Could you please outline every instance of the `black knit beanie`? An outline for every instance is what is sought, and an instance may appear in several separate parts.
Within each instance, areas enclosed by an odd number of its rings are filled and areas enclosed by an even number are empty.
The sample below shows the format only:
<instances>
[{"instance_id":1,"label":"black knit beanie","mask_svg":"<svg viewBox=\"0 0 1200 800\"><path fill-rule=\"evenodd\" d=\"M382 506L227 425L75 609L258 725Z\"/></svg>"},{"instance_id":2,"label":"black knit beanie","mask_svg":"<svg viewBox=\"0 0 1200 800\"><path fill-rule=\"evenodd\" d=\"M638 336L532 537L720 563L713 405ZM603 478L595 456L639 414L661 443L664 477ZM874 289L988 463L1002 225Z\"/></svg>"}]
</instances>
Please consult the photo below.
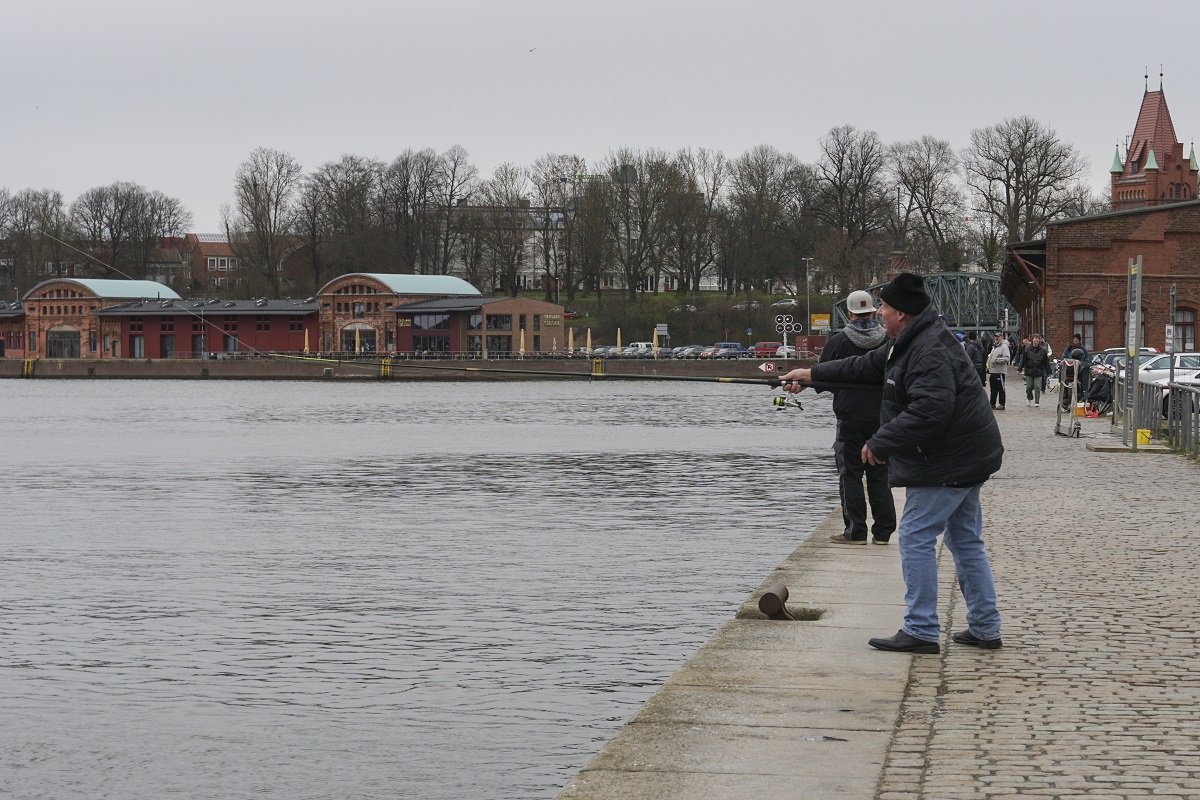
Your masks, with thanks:
<instances>
[{"instance_id":1,"label":"black knit beanie","mask_svg":"<svg viewBox=\"0 0 1200 800\"><path fill-rule=\"evenodd\" d=\"M924 282L921 276L911 273L900 273L889 283L880 288L880 296L884 302L896 310L911 315L920 314L930 303L930 299L924 288Z\"/></svg>"}]
</instances>

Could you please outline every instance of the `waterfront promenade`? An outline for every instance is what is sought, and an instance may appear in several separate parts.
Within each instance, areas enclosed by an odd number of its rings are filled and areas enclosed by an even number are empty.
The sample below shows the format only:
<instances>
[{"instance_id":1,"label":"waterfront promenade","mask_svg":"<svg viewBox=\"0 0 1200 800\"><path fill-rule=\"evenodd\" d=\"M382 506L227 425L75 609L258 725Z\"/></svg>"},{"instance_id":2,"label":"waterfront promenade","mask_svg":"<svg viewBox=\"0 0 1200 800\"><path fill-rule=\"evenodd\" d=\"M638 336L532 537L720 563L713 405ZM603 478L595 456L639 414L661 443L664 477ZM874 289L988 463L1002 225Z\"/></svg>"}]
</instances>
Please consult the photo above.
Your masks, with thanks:
<instances>
[{"instance_id":1,"label":"waterfront promenade","mask_svg":"<svg viewBox=\"0 0 1200 800\"><path fill-rule=\"evenodd\" d=\"M984 524L1004 621L1004 649L987 652L949 642L949 633L966 627L949 553L940 548L941 655L913 656L877 652L865 645L868 636L893 633L902 620L902 590L896 546L851 548L826 541L841 525L832 515L763 584L783 580L791 590L788 608L824 610L819 621L783 622L743 618L726 622L563 790L559 800L745 800L761 798L974 800L978 798L1200 798L1200 660L1200 620L1195 612L1200 565L1194 498L1200 494L1200 466L1175 454L1092 451L1087 444L1112 443L1108 420L1083 420L1082 439L1054 436L1054 394L1039 409L1029 408L1014 390L1006 412L997 412L1006 448L1005 466L984 488ZM752 617L761 586L738 614Z\"/></svg>"}]
</instances>

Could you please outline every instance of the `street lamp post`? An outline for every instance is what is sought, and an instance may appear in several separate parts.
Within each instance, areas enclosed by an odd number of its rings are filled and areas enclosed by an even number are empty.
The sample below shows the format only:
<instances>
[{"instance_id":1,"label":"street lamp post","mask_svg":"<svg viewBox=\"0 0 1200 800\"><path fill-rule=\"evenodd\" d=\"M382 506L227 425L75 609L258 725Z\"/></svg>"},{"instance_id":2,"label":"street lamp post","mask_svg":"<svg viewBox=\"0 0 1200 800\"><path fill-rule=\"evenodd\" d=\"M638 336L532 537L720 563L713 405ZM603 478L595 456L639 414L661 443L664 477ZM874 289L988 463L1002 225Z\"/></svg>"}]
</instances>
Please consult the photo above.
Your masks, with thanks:
<instances>
[{"instance_id":1,"label":"street lamp post","mask_svg":"<svg viewBox=\"0 0 1200 800\"><path fill-rule=\"evenodd\" d=\"M811 312L810 289L810 269L813 258L809 257L799 259L805 263L806 304L806 320L804 330L805 335L811 334Z\"/></svg>"}]
</instances>

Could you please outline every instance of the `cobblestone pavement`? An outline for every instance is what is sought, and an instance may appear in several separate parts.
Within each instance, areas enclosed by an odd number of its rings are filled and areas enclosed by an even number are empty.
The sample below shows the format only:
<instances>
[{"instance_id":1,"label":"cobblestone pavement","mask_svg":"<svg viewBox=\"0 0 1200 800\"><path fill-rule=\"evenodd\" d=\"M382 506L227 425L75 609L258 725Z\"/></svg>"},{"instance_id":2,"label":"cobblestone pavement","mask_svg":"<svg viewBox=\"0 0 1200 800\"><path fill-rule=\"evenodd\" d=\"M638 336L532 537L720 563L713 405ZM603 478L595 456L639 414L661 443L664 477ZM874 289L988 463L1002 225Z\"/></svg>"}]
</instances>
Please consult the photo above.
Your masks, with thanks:
<instances>
[{"instance_id":1,"label":"cobblestone pavement","mask_svg":"<svg viewBox=\"0 0 1200 800\"><path fill-rule=\"evenodd\" d=\"M983 489L985 541L991 558L1004 622L1002 650L983 651L949 642L948 632L965 628L963 603L955 585L949 552L941 551L939 590L945 647L938 657L914 657L897 729L889 747L876 799L968 800L993 797L1114 798L1200 798L1200 618L1197 614L1200 576L1196 498L1200 496L1200 465L1176 454L1090 452L1086 442L1111 435L1108 420L1083 420L1082 440L1055 436L1055 394L1035 410L1013 391L1006 411L997 412L1006 446L1005 466Z\"/></svg>"}]
</instances>

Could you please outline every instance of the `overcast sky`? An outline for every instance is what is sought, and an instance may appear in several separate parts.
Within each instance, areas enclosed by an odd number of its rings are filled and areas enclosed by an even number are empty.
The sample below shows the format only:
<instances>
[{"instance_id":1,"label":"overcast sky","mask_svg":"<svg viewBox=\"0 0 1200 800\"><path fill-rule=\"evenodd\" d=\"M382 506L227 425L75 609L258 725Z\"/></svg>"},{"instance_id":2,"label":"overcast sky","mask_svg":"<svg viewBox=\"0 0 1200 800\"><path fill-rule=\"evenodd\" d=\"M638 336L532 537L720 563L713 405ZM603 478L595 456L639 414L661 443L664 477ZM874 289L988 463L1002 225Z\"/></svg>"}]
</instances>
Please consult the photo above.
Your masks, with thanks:
<instances>
[{"instance_id":1,"label":"overcast sky","mask_svg":"<svg viewBox=\"0 0 1200 800\"><path fill-rule=\"evenodd\" d=\"M68 204L87 188L127 180L180 199L194 215L196 231L215 232L238 165L259 145L292 153L307 171L350 153L389 161L407 148L463 146L485 177L503 160L525 165L548 152L579 154L594 163L617 147L653 148L708 147L734 158L757 144L770 144L807 162L816 160L818 138L842 123L876 131L886 143L930 134L962 149L971 131L1025 113L1048 124L1089 159L1092 188L1105 189L1115 144L1133 130L1148 66L1151 89L1158 89L1160 61L1176 132L1187 147L1200 131L1200 57L1195 42L1200 4L1005 0L998 2L689 0L684 2L605 0L601 2L343 0L339 2L218 0L195 4L142 0L38 0L5 7L3 120L0 124L0 187L58 189ZM1171 53L1151 46L1166 40Z\"/></svg>"}]
</instances>

